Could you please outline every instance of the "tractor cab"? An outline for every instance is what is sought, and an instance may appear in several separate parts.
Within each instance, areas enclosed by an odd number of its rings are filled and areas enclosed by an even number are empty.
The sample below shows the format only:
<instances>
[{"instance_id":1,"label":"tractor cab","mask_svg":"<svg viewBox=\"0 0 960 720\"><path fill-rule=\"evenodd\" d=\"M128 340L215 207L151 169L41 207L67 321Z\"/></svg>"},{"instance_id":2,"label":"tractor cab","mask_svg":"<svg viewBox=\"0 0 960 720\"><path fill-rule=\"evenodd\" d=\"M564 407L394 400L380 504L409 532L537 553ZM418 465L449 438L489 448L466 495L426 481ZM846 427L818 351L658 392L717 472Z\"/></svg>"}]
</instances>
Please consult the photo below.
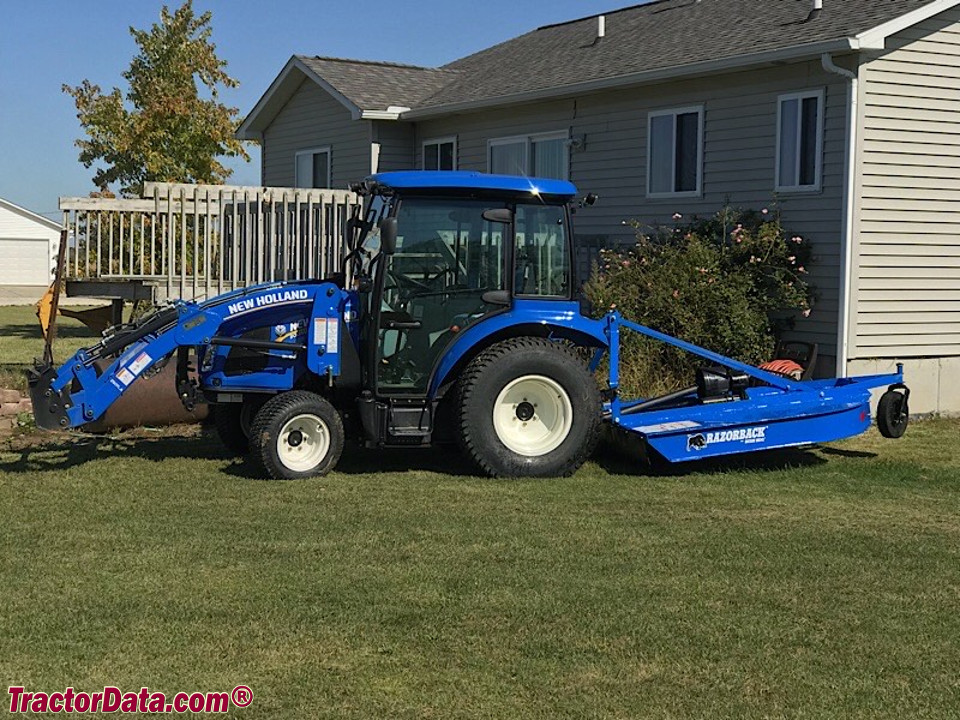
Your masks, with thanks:
<instances>
[{"instance_id":1,"label":"tractor cab","mask_svg":"<svg viewBox=\"0 0 960 720\"><path fill-rule=\"evenodd\" d=\"M574 185L561 181L492 176L465 172L401 172L377 174L355 188L366 200L348 225L348 282L361 293L365 386L383 418L371 418L380 427L396 427L401 415L417 422L404 428L408 442L430 436L428 403L432 380L446 352L469 327L511 309L515 299L534 301L571 301L573 286L572 240L568 205L575 193Z\"/></svg>"}]
</instances>

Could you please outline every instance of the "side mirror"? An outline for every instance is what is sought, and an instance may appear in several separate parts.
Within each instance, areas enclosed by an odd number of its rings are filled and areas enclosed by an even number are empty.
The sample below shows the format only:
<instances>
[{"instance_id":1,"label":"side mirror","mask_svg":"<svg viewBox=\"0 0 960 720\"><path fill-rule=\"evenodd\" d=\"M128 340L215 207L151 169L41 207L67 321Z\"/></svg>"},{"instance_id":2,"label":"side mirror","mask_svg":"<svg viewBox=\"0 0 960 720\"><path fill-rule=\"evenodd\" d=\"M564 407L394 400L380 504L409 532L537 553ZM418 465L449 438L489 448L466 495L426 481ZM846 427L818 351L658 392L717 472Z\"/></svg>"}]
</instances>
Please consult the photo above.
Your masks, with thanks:
<instances>
[{"instance_id":1,"label":"side mirror","mask_svg":"<svg viewBox=\"0 0 960 720\"><path fill-rule=\"evenodd\" d=\"M509 224L513 222L514 214L509 208L492 208L483 211L482 216L483 219L488 222L502 224Z\"/></svg>"},{"instance_id":2,"label":"side mirror","mask_svg":"<svg viewBox=\"0 0 960 720\"><path fill-rule=\"evenodd\" d=\"M396 250L397 232L397 220L394 216L382 219L379 224L381 251L385 254L390 255L394 254Z\"/></svg>"}]
</instances>

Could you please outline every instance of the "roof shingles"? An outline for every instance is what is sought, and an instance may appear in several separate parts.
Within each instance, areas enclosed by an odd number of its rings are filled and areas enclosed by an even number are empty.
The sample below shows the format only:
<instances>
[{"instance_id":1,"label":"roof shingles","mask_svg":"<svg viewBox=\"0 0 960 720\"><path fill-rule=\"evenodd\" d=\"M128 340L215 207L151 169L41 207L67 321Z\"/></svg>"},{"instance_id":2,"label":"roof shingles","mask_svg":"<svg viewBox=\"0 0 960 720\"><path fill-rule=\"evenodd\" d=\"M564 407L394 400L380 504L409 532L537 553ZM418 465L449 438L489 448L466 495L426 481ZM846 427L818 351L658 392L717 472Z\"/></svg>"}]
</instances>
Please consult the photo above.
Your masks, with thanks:
<instances>
[{"instance_id":1,"label":"roof shingles","mask_svg":"<svg viewBox=\"0 0 960 720\"><path fill-rule=\"evenodd\" d=\"M851 37L926 5L935 0L826 0L819 16L806 22L813 7L812 0L662 0L606 13L605 37L595 43L598 25L596 16L541 28L449 64L443 69L459 71L457 77L419 104L421 108L473 101L552 88L789 47Z\"/></svg>"},{"instance_id":2,"label":"roof shingles","mask_svg":"<svg viewBox=\"0 0 960 720\"><path fill-rule=\"evenodd\" d=\"M936 0L825 0L823 12L811 18L812 0L659 0L606 12L606 37L597 41L597 15L543 27L438 68L322 57L298 56L301 61L361 110L385 110L390 106L427 110L541 91L560 91L564 87L667 69L853 37L931 3Z\"/></svg>"},{"instance_id":3,"label":"roof shingles","mask_svg":"<svg viewBox=\"0 0 960 720\"><path fill-rule=\"evenodd\" d=\"M385 110L391 106L411 108L449 83L457 74L456 70L428 68L393 63L362 61L325 57L297 56L301 61L349 100L362 110Z\"/></svg>"}]
</instances>

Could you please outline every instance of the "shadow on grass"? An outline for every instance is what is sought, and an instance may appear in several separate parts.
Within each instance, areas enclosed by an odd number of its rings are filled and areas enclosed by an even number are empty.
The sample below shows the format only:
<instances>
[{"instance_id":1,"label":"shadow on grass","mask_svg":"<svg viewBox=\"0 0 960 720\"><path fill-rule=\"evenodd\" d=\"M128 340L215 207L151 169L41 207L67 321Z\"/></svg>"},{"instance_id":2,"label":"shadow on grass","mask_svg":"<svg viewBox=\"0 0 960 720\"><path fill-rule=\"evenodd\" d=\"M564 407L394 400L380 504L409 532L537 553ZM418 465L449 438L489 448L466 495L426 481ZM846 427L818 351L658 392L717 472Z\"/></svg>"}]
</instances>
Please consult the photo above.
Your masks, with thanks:
<instances>
[{"instance_id":1,"label":"shadow on grass","mask_svg":"<svg viewBox=\"0 0 960 720\"><path fill-rule=\"evenodd\" d=\"M824 454L846 458L874 458L878 457L878 453L863 451L848 450L839 448L827 447L820 448L820 452Z\"/></svg>"},{"instance_id":2,"label":"shadow on grass","mask_svg":"<svg viewBox=\"0 0 960 720\"><path fill-rule=\"evenodd\" d=\"M234 461L222 469L225 474L249 480L261 480L262 476L248 459L235 457L223 447L212 432L207 431L191 436L163 435L160 430L157 437L114 435L38 435L14 437L10 451L16 458L0 464L0 472L19 473L64 470L97 460L112 457L139 458L157 463L179 459L215 460ZM424 471L458 475L471 475L470 466L456 449L444 447L407 449L371 450L350 446L345 449L335 472L351 475ZM141 429L138 433L149 432Z\"/></svg>"},{"instance_id":3,"label":"shadow on grass","mask_svg":"<svg viewBox=\"0 0 960 720\"><path fill-rule=\"evenodd\" d=\"M351 475L392 474L415 471L426 472L433 472L465 477L476 476L470 465L455 447L414 448L406 449L369 449L348 445L344 450L335 472L339 474ZM250 480L262 479L252 462L246 459L240 459L235 463L223 469L225 473L233 476Z\"/></svg>"},{"instance_id":4,"label":"shadow on grass","mask_svg":"<svg viewBox=\"0 0 960 720\"><path fill-rule=\"evenodd\" d=\"M14 439L11 449L16 458L0 464L0 472L18 473L60 471L108 457L134 457L158 463L179 459L231 461L220 470L227 475L246 480L263 480L262 476L249 459L235 457L225 450L212 432L208 430L189 436L166 434L161 429L157 436L37 435ZM641 477L681 477L695 474L751 471L775 471L792 468L816 466L829 461L809 450L791 449L766 451L676 464L670 464L660 458L648 460L639 453L626 453L603 442L591 460L608 474ZM413 471L432 472L464 477L477 477L477 473L455 446L402 449L365 449L348 444L336 469L336 473L350 475L393 474ZM819 452L849 457L875 457L874 454L823 448Z\"/></svg>"},{"instance_id":5,"label":"shadow on grass","mask_svg":"<svg viewBox=\"0 0 960 720\"><path fill-rule=\"evenodd\" d=\"M21 339L43 341L39 323L11 323L3 325L3 335L9 339ZM98 333L83 325L65 324L58 322L57 327L57 337L61 339L76 338L90 338L93 342L99 337Z\"/></svg>"},{"instance_id":6,"label":"shadow on grass","mask_svg":"<svg viewBox=\"0 0 960 720\"><path fill-rule=\"evenodd\" d=\"M63 470L108 457L135 457L161 463L173 459L228 459L229 455L215 439L202 435L187 437L169 435L160 437L136 437L85 435L52 435L46 436L38 435L15 438L11 441L10 453L16 455L16 459L6 462L0 462L0 471L15 473Z\"/></svg>"}]
</instances>

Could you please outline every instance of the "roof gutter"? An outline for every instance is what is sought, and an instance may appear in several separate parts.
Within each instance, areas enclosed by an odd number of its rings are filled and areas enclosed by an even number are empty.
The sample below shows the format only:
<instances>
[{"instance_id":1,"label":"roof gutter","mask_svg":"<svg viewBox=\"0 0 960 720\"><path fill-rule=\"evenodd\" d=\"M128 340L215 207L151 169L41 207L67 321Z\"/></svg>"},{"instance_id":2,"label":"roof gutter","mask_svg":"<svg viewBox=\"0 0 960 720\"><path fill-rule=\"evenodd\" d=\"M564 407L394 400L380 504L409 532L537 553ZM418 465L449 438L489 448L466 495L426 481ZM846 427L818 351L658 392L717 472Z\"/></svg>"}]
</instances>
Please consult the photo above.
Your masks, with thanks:
<instances>
[{"instance_id":1,"label":"roof gutter","mask_svg":"<svg viewBox=\"0 0 960 720\"><path fill-rule=\"evenodd\" d=\"M360 110L359 119L370 120L396 120L400 119L402 115L411 109L407 107L390 106L385 110Z\"/></svg>"},{"instance_id":2,"label":"roof gutter","mask_svg":"<svg viewBox=\"0 0 960 720\"><path fill-rule=\"evenodd\" d=\"M821 57L821 62L825 71L847 78L847 125L848 135L846 146L845 186L843 204L843 228L841 242L841 281L840 286L836 364L836 377L846 377L848 372L849 338L851 322L852 294L852 279L854 259L855 202L857 150L858 98L859 86L857 73L835 65L832 55L825 53Z\"/></svg>"},{"instance_id":3,"label":"roof gutter","mask_svg":"<svg viewBox=\"0 0 960 720\"><path fill-rule=\"evenodd\" d=\"M815 58L825 53L841 53L860 50L860 42L855 38L843 38L835 40L802 45L714 60L669 67L572 84L541 89L514 94L410 110L402 113L398 119L405 120L415 120L509 104L515 104L627 86L658 82L689 76L700 76L725 72L766 64Z\"/></svg>"}]
</instances>

